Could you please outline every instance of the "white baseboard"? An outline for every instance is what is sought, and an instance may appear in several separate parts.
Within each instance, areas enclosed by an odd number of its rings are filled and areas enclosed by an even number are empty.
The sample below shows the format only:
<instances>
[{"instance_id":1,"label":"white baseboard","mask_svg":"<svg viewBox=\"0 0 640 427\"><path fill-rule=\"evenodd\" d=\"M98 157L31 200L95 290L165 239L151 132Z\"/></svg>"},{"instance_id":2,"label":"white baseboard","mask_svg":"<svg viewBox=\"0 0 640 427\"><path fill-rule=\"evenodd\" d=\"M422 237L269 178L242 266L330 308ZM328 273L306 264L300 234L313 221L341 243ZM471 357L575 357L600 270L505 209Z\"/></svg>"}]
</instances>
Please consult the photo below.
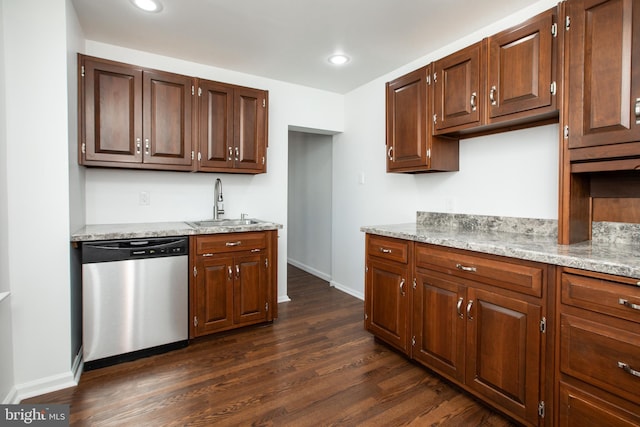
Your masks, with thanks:
<instances>
[{"instance_id":1,"label":"white baseboard","mask_svg":"<svg viewBox=\"0 0 640 427\"><path fill-rule=\"evenodd\" d=\"M278 296L278 303L290 302L292 300L287 296L289 295L285 295L283 296Z\"/></svg>"},{"instance_id":2,"label":"white baseboard","mask_svg":"<svg viewBox=\"0 0 640 427\"><path fill-rule=\"evenodd\" d=\"M331 275L320 271L314 268L295 260L288 258L287 262L292 265L308 273L328 282L332 281L331 280Z\"/></svg>"},{"instance_id":3,"label":"white baseboard","mask_svg":"<svg viewBox=\"0 0 640 427\"><path fill-rule=\"evenodd\" d=\"M17 391L15 387L12 387L8 395L3 399L2 404L17 404L21 401L19 400Z\"/></svg>"},{"instance_id":4,"label":"white baseboard","mask_svg":"<svg viewBox=\"0 0 640 427\"><path fill-rule=\"evenodd\" d=\"M356 291L337 282L332 280L330 283L332 287L334 287L339 290L352 296L364 301L364 297L363 293Z\"/></svg>"},{"instance_id":5,"label":"white baseboard","mask_svg":"<svg viewBox=\"0 0 640 427\"><path fill-rule=\"evenodd\" d=\"M18 403L24 399L49 393L67 388L76 386L77 382L75 378L75 374L70 369L70 371L22 384L16 385Z\"/></svg>"},{"instance_id":6,"label":"white baseboard","mask_svg":"<svg viewBox=\"0 0 640 427\"><path fill-rule=\"evenodd\" d=\"M74 359L74 361L72 367L72 372L74 380L76 382L76 386L79 383L80 379L82 373L84 368L83 353L83 346L81 346L78 353Z\"/></svg>"}]
</instances>

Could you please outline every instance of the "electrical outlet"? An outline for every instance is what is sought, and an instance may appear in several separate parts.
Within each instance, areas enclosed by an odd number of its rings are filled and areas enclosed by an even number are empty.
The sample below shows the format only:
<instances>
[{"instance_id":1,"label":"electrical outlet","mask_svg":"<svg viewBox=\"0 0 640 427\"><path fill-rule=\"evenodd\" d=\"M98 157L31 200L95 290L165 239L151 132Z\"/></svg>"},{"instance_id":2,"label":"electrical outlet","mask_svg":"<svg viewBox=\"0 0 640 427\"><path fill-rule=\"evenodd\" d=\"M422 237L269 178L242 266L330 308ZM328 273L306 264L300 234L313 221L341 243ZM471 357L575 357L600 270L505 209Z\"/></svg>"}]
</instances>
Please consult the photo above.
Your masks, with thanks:
<instances>
[{"instance_id":1,"label":"electrical outlet","mask_svg":"<svg viewBox=\"0 0 640 427\"><path fill-rule=\"evenodd\" d=\"M147 191L141 191L139 194L139 205L146 206L150 205L150 193Z\"/></svg>"}]
</instances>

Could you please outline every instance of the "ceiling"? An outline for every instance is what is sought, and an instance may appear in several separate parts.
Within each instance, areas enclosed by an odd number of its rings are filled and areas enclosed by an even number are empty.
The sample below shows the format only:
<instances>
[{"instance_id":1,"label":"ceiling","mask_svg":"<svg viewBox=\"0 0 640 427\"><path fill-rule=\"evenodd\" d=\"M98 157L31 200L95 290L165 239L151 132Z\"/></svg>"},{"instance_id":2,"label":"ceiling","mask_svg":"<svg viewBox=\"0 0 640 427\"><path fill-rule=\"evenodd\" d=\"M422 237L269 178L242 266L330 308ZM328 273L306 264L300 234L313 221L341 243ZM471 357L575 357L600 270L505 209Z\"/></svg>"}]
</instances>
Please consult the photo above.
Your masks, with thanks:
<instances>
[{"instance_id":1,"label":"ceiling","mask_svg":"<svg viewBox=\"0 0 640 427\"><path fill-rule=\"evenodd\" d=\"M130 48L339 93L346 93L376 78L407 64L540 0L232 0L160 0L164 9L158 13L149 13L136 9L129 0L71 0L87 39ZM330 64L327 59L334 52L346 53L352 60L340 67Z\"/></svg>"}]
</instances>

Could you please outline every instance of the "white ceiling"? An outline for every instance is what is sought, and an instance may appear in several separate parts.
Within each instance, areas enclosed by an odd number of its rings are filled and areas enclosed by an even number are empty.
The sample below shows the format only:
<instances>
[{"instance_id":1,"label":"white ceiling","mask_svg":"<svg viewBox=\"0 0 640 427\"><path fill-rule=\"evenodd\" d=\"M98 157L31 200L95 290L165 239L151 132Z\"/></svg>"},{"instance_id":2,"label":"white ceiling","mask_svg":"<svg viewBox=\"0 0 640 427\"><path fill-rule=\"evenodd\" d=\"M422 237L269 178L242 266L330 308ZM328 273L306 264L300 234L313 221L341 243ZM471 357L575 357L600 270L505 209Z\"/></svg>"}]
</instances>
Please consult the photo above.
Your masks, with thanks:
<instances>
[{"instance_id":1,"label":"white ceiling","mask_svg":"<svg viewBox=\"0 0 640 427\"><path fill-rule=\"evenodd\" d=\"M136 9L129 0L72 0L87 39L149 52L339 93L345 93L534 3L539 0L161 0L164 9L159 13L148 13ZM339 68L328 63L327 58L335 52L343 52L351 57L351 62Z\"/></svg>"}]
</instances>

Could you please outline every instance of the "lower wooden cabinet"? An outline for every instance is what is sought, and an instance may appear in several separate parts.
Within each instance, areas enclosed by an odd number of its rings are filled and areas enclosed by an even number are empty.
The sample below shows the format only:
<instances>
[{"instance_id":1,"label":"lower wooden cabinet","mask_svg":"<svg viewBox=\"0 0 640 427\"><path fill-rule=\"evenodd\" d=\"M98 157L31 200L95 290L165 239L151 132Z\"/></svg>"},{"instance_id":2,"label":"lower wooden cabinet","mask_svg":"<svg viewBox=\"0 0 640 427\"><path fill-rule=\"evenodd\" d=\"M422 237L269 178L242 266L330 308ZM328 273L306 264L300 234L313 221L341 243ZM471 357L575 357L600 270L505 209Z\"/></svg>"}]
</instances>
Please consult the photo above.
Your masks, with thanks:
<instances>
[{"instance_id":1,"label":"lower wooden cabinet","mask_svg":"<svg viewBox=\"0 0 640 427\"><path fill-rule=\"evenodd\" d=\"M253 232L195 236L191 238L191 250L190 307L191 315L190 334L191 338L248 325L271 321L277 317L277 231Z\"/></svg>"},{"instance_id":2,"label":"lower wooden cabinet","mask_svg":"<svg viewBox=\"0 0 640 427\"><path fill-rule=\"evenodd\" d=\"M566 426L588 425L590 421L597 420L599 425L623 426L640 425L640 293L636 280L566 268L560 271L558 281L559 308L558 313L559 358L557 362L559 390L559 425Z\"/></svg>"},{"instance_id":3,"label":"lower wooden cabinet","mask_svg":"<svg viewBox=\"0 0 640 427\"><path fill-rule=\"evenodd\" d=\"M548 305L548 278L553 267L531 262L492 256L372 235L367 235L365 299L365 327L379 339L403 351L406 355L447 378L524 425L545 425L545 408L552 399L545 375L553 367L547 364L546 351L547 346L546 321Z\"/></svg>"}]
</instances>

